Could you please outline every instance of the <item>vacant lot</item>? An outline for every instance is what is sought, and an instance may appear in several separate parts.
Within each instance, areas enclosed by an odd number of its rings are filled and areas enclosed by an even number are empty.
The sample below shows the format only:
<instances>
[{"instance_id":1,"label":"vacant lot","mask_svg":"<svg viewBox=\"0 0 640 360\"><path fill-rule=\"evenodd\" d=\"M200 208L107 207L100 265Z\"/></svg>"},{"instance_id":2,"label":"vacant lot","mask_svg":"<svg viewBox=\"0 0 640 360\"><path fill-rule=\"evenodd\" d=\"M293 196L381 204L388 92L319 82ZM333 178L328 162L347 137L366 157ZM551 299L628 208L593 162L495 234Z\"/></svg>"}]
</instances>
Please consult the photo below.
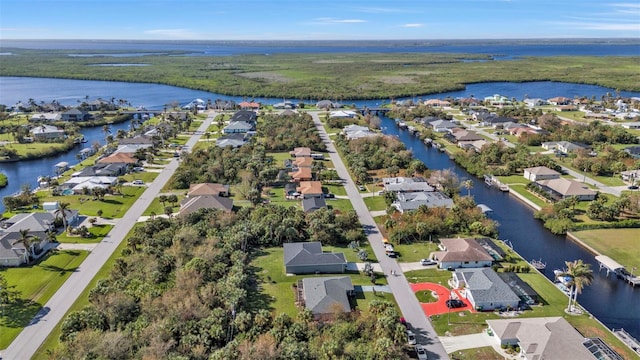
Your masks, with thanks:
<instances>
[{"instance_id":1,"label":"vacant lot","mask_svg":"<svg viewBox=\"0 0 640 360\"><path fill-rule=\"evenodd\" d=\"M600 229L572 232L572 234L594 250L615 260L630 270L634 267L640 270L640 229L634 228L626 229Z\"/></svg>"}]
</instances>

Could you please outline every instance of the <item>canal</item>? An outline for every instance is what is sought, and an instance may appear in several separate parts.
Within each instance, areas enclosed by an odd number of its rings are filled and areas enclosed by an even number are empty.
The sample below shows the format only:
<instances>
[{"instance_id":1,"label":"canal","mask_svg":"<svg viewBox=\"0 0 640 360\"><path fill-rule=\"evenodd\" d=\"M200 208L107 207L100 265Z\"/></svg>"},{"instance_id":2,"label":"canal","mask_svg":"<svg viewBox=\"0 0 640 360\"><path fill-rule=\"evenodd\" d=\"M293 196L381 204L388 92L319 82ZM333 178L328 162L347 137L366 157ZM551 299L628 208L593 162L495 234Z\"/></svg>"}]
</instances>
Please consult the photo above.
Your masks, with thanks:
<instances>
[{"instance_id":1,"label":"canal","mask_svg":"<svg viewBox=\"0 0 640 360\"><path fill-rule=\"evenodd\" d=\"M478 204L485 204L493 210L489 216L500 224L499 229L500 239L511 241L515 250L527 260L540 259L547 264L545 275L550 279L554 278L553 270L565 268L565 262L580 259L591 265L595 276L591 286L586 287L578 297L578 302L608 327L617 329L622 327L635 337L640 339L640 287L633 287L610 275L607 279L605 270L598 272L598 265L591 253L576 243L562 236L554 235L543 227L542 223L533 217L533 210L514 197L486 185L483 180L472 176L450 159L447 154L425 145L415 136L408 131L397 128L395 120L382 116L382 129L386 134L398 136L408 149L412 150L416 158L424 162L429 169L450 169L461 179L471 179L474 185L471 192Z\"/></svg>"}]
</instances>

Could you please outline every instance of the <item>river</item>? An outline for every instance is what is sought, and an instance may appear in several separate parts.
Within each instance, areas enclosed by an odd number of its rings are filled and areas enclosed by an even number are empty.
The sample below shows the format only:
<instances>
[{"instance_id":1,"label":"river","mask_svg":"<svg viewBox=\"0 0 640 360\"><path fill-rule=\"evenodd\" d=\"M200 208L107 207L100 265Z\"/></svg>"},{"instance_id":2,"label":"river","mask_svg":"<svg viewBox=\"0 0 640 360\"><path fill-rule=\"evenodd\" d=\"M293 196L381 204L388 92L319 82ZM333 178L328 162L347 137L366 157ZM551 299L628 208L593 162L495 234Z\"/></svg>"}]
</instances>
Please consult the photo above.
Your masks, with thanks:
<instances>
[{"instance_id":1,"label":"river","mask_svg":"<svg viewBox=\"0 0 640 360\"><path fill-rule=\"evenodd\" d=\"M610 328L624 328L636 338L640 338L640 288L634 288L614 278L606 278L603 272L599 273L593 255L575 243L561 236L555 236L545 229L532 215L532 210L511 196L485 186L484 182L471 176L449 159L447 155L427 147L406 131L396 129L394 120L382 117L385 133L399 136L409 149L431 169L453 169L460 178L471 178L474 182L472 193L478 203L484 203L494 210L491 217L500 223L500 238L510 240L516 250L528 260L540 258L547 263L547 277L553 277L552 269L564 267L564 261L582 259L592 265L596 274L593 284L585 289L578 299L583 306ZM242 102L241 97L233 97L164 85L54 79L0 77L0 104L12 104L32 98L39 102L57 100L64 104L74 104L88 96L92 99L99 97L106 99L113 97L130 101L135 106L143 105L151 109L159 109L165 104L175 101L184 104L196 98L209 99L231 99ZM532 82L528 83L489 83L468 85L466 90L422 97L423 99L468 96L473 95L480 98L498 93L510 97L523 98L525 94L531 97L549 98L556 96L583 96L599 98L603 95L615 90L597 86L547 82ZM53 165L61 161L76 163L75 155L80 147L68 153L55 157L16 163L0 163L0 170L9 176L10 186L0 190L0 197L12 194L20 189L21 184L28 183L35 187L37 176L53 173ZM101 127L82 130L88 142L83 146L89 146L95 141L105 142ZM374 101L355 101L358 106L383 104L384 100ZM266 104L278 103L283 99L255 99ZM112 126L113 131L128 127L128 122ZM622 96L640 96L636 93L623 92Z\"/></svg>"}]
</instances>

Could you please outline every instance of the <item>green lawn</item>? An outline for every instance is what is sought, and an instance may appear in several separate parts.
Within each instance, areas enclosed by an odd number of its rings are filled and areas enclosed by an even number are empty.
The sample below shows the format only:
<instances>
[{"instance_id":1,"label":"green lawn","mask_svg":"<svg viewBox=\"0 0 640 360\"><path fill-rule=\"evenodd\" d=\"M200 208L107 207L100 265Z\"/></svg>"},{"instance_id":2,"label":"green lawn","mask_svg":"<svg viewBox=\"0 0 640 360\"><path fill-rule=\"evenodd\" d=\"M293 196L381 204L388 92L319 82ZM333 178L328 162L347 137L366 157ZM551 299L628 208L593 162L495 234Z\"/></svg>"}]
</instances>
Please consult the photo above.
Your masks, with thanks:
<instances>
[{"instance_id":1,"label":"green lawn","mask_svg":"<svg viewBox=\"0 0 640 360\"><path fill-rule=\"evenodd\" d=\"M527 184L531 182L531 181L525 178L521 175L512 175L508 176L497 176L500 182L504 183L505 184Z\"/></svg>"},{"instance_id":2,"label":"green lawn","mask_svg":"<svg viewBox=\"0 0 640 360\"><path fill-rule=\"evenodd\" d=\"M95 236L91 238L84 238L76 236L69 236L64 232L56 236L56 239L61 243L98 243L110 232L114 225L99 224L88 227L89 232Z\"/></svg>"},{"instance_id":3,"label":"green lawn","mask_svg":"<svg viewBox=\"0 0 640 360\"><path fill-rule=\"evenodd\" d=\"M624 186L625 184L619 176L611 177L613 176L598 176L588 172L586 174L580 169L575 168L571 164L572 159L562 158L558 158L557 161L562 165L581 174L591 178L597 181L602 183L607 186ZM580 177L576 180L582 180Z\"/></svg>"},{"instance_id":4,"label":"green lawn","mask_svg":"<svg viewBox=\"0 0 640 360\"><path fill-rule=\"evenodd\" d=\"M550 204L546 202L546 201L534 194L529 191L528 190L525 185L509 185L510 191L516 192L517 193L521 195L535 204L541 207L541 208L546 206Z\"/></svg>"},{"instance_id":5,"label":"green lawn","mask_svg":"<svg viewBox=\"0 0 640 360\"><path fill-rule=\"evenodd\" d=\"M97 210L103 210L102 216L108 218L119 218L124 216L126 212L146 189L146 187L140 186L122 186L123 195L105 196L104 200L92 200L93 197L89 195L52 196L47 194L40 199L41 202L53 201L66 202L70 204L69 208L80 210L81 214L89 216L97 216ZM85 201L80 202L80 198L89 199Z\"/></svg>"},{"instance_id":6,"label":"green lawn","mask_svg":"<svg viewBox=\"0 0 640 360\"><path fill-rule=\"evenodd\" d=\"M354 210L350 200L348 199L327 199L326 203L328 207L332 208L334 210L338 210L342 212L346 212L349 211Z\"/></svg>"},{"instance_id":7,"label":"green lawn","mask_svg":"<svg viewBox=\"0 0 640 360\"><path fill-rule=\"evenodd\" d=\"M4 307L0 321L0 349L7 347L10 343L31 320L35 315L53 295L70 275L85 259L88 253L83 251L54 251L38 264L17 268L6 268L0 269L0 273L4 275L9 285L16 286L14 290L20 291L20 297L18 302Z\"/></svg>"},{"instance_id":8,"label":"green lawn","mask_svg":"<svg viewBox=\"0 0 640 360\"><path fill-rule=\"evenodd\" d=\"M363 199L367 207L370 211L377 211L386 210L387 206L384 199L384 196L380 196L376 195L377 196L367 197Z\"/></svg>"},{"instance_id":9,"label":"green lawn","mask_svg":"<svg viewBox=\"0 0 640 360\"><path fill-rule=\"evenodd\" d=\"M323 185L323 188L326 188L328 191L330 193L341 196L345 196L347 195L346 190L343 185Z\"/></svg>"},{"instance_id":10,"label":"green lawn","mask_svg":"<svg viewBox=\"0 0 640 360\"><path fill-rule=\"evenodd\" d=\"M183 192L183 194L176 193L178 200L178 202L174 204L167 202L164 205L160 202L158 197L154 198L154 199L148 208L144 211L143 216L149 216L153 213L159 215L164 214L165 206L170 206L174 209L174 213L178 211L180 207L180 201L184 199L186 196Z\"/></svg>"},{"instance_id":11,"label":"green lawn","mask_svg":"<svg viewBox=\"0 0 640 360\"><path fill-rule=\"evenodd\" d=\"M156 172L143 171L141 172L137 172L124 175L119 178L125 179L127 182L131 182L138 179L144 181L145 183L149 183L154 181L156 177L160 174Z\"/></svg>"},{"instance_id":12,"label":"green lawn","mask_svg":"<svg viewBox=\"0 0 640 360\"><path fill-rule=\"evenodd\" d=\"M394 244L394 249L398 255L397 262L415 262L419 261L424 258L428 258L430 253L438 250L437 244L427 241L418 241L408 244Z\"/></svg>"},{"instance_id":13,"label":"green lawn","mask_svg":"<svg viewBox=\"0 0 640 360\"><path fill-rule=\"evenodd\" d=\"M640 229L634 228L626 229L600 229L572 232L572 234L601 254L608 256L623 265L629 270L635 267L640 270ZM640 274L636 269L635 274Z\"/></svg>"},{"instance_id":14,"label":"green lawn","mask_svg":"<svg viewBox=\"0 0 640 360\"><path fill-rule=\"evenodd\" d=\"M455 359L460 360L504 360L503 356L497 353L491 346L477 348L467 349L455 352Z\"/></svg>"}]
</instances>

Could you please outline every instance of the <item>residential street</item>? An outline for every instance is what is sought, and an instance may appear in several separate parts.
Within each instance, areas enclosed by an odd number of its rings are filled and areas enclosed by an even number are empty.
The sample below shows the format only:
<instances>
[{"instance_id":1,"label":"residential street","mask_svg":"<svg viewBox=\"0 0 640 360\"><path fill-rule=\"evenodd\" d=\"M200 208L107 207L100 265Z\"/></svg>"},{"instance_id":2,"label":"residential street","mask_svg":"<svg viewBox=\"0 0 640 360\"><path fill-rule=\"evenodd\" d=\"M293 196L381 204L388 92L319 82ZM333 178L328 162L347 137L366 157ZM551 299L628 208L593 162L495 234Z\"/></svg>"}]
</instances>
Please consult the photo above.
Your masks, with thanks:
<instances>
[{"instance_id":1,"label":"residential street","mask_svg":"<svg viewBox=\"0 0 640 360\"><path fill-rule=\"evenodd\" d=\"M321 137L325 141L331 159L340 178L345 180L344 186L362 225L374 252L385 275L399 307L406 321L418 338L418 343L424 346L428 354L428 359L449 359L447 353L421 307L402 272L401 268L395 260L386 256L383 248L382 237L374 220L349 174L342 160L336 151L335 147L328 136L318 117L318 112L309 112L313 118ZM390 276L392 270L398 275Z\"/></svg>"},{"instance_id":2,"label":"residential street","mask_svg":"<svg viewBox=\"0 0 640 360\"><path fill-rule=\"evenodd\" d=\"M123 218L119 220L109 234L93 250L79 267L44 306L34 319L18 336L0 356L1 359L19 360L30 359L35 353L65 314L120 244L135 224L137 220L160 192L177 168L179 163L177 159L172 159L153 182L148 184L147 189L127 212ZM187 143L189 150L193 147L218 114L214 112L210 112L207 118Z\"/></svg>"}]
</instances>

